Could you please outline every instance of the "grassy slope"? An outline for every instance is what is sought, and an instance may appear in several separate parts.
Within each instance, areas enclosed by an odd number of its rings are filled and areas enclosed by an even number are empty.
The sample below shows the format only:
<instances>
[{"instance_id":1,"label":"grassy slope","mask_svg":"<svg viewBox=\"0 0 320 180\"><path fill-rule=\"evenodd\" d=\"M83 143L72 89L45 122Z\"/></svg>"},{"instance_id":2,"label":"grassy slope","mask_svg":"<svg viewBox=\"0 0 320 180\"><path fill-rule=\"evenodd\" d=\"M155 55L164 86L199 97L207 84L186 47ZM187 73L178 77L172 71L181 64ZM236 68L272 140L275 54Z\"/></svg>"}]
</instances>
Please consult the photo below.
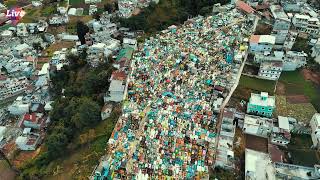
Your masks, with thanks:
<instances>
[{"instance_id":1,"label":"grassy slope","mask_svg":"<svg viewBox=\"0 0 320 180\"><path fill-rule=\"evenodd\" d=\"M286 94L289 95L300 95L302 94L306 96L310 99L311 102L318 111L320 111L320 94L317 90L315 85L312 82L308 81L305 80L300 72L301 71L295 71L291 72L284 72L282 73L280 78L279 81L285 84L286 88Z\"/></svg>"}]
</instances>

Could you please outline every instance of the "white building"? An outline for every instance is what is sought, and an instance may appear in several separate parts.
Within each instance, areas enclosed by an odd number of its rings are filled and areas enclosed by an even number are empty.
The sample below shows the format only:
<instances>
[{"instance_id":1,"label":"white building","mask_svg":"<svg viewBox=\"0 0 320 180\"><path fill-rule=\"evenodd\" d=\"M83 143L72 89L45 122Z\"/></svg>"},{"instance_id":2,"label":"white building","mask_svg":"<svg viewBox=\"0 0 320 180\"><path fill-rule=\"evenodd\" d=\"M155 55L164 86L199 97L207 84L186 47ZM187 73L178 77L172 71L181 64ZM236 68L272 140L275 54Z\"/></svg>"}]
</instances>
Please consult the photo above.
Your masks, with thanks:
<instances>
[{"instance_id":1,"label":"white building","mask_svg":"<svg viewBox=\"0 0 320 180\"><path fill-rule=\"evenodd\" d=\"M98 11L98 9L96 5L90 5L89 10L89 15L92 15Z\"/></svg>"},{"instance_id":2,"label":"white building","mask_svg":"<svg viewBox=\"0 0 320 180\"><path fill-rule=\"evenodd\" d=\"M306 65L307 54L303 52L291 51L287 51L286 53L282 51L275 51L270 54L266 55L263 53L255 53L254 60L254 62L259 63L266 61L276 61L281 62L283 63L282 70L283 71L294 71L297 69Z\"/></svg>"},{"instance_id":3,"label":"white building","mask_svg":"<svg viewBox=\"0 0 320 180\"><path fill-rule=\"evenodd\" d=\"M216 157L216 161L215 166L221 167L227 169L232 169L235 167L234 163L234 159L233 144L235 132L235 126L233 123L235 116L235 109L224 109L223 116L219 138L217 152Z\"/></svg>"},{"instance_id":4,"label":"white building","mask_svg":"<svg viewBox=\"0 0 320 180\"><path fill-rule=\"evenodd\" d=\"M313 144L313 147L319 149L320 149L320 113L315 113L312 118L310 122L311 130L311 136Z\"/></svg>"},{"instance_id":5,"label":"white building","mask_svg":"<svg viewBox=\"0 0 320 180\"><path fill-rule=\"evenodd\" d=\"M108 118L109 117L110 117L112 110L113 107L112 104L107 104L105 105L104 105L101 111L101 119L104 120Z\"/></svg>"},{"instance_id":6,"label":"white building","mask_svg":"<svg viewBox=\"0 0 320 180\"><path fill-rule=\"evenodd\" d=\"M21 150L25 151L36 150L37 146L40 142L40 135L38 134L33 133L26 135L17 137L17 138L15 142L18 148Z\"/></svg>"},{"instance_id":7,"label":"white building","mask_svg":"<svg viewBox=\"0 0 320 180\"><path fill-rule=\"evenodd\" d=\"M15 115L22 115L28 112L29 112L30 104L30 103L23 102L22 98L24 97L20 96L18 97L17 97L13 104L8 107L8 112L9 110L10 114Z\"/></svg>"},{"instance_id":8,"label":"white building","mask_svg":"<svg viewBox=\"0 0 320 180\"><path fill-rule=\"evenodd\" d=\"M316 36L318 36L320 32L320 23L318 18L316 17L310 17L309 15L299 14L295 14L293 18L292 17L292 22L295 27L296 27L299 32L303 32Z\"/></svg>"},{"instance_id":9,"label":"white building","mask_svg":"<svg viewBox=\"0 0 320 180\"><path fill-rule=\"evenodd\" d=\"M259 71L258 76L264 79L273 80L278 80L281 74L283 66L283 63L280 61L264 61L262 62L261 62Z\"/></svg>"},{"instance_id":10,"label":"white building","mask_svg":"<svg viewBox=\"0 0 320 180\"><path fill-rule=\"evenodd\" d=\"M291 23L290 19L288 17L280 5L271 5L270 8L272 14L275 20L274 19L273 29L271 35L275 36L275 41L276 45L280 45L279 47L283 47L281 45L283 45L285 41L289 31Z\"/></svg>"},{"instance_id":11,"label":"white building","mask_svg":"<svg viewBox=\"0 0 320 180\"><path fill-rule=\"evenodd\" d=\"M271 134L273 126L273 120L271 119L258 116L248 115L246 114L245 116L243 130L244 133L262 137L266 138Z\"/></svg>"},{"instance_id":12,"label":"white building","mask_svg":"<svg viewBox=\"0 0 320 180\"><path fill-rule=\"evenodd\" d=\"M67 51L67 49L65 48L61 49L60 51L56 51L54 52L50 62L50 64L54 65L58 65L60 64L65 65L69 64L69 63L66 57Z\"/></svg>"},{"instance_id":13,"label":"white building","mask_svg":"<svg viewBox=\"0 0 320 180\"><path fill-rule=\"evenodd\" d=\"M314 59L319 65L320 63L320 37L317 42L313 47L312 49L312 53L311 56L315 58Z\"/></svg>"},{"instance_id":14,"label":"white building","mask_svg":"<svg viewBox=\"0 0 320 180\"><path fill-rule=\"evenodd\" d=\"M124 38L123 39L123 48L131 47L132 48L136 50L137 50L137 40L136 39Z\"/></svg>"},{"instance_id":15,"label":"white building","mask_svg":"<svg viewBox=\"0 0 320 180\"><path fill-rule=\"evenodd\" d=\"M273 48L275 44L275 37L270 35L251 35L250 42L250 51L253 52L268 52L272 51Z\"/></svg>"},{"instance_id":16,"label":"white building","mask_svg":"<svg viewBox=\"0 0 320 180\"><path fill-rule=\"evenodd\" d=\"M269 155L265 153L256 151L249 149L245 149L245 180L276 180L275 175L275 171L273 165L273 164Z\"/></svg>"},{"instance_id":17,"label":"white building","mask_svg":"<svg viewBox=\"0 0 320 180\"><path fill-rule=\"evenodd\" d=\"M117 102L121 102L123 100L124 96L125 85L123 85L123 81L116 80L112 80L109 87L108 91L105 96L104 98L104 102L110 102L108 101Z\"/></svg>"},{"instance_id":18,"label":"white building","mask_svg":"<svg viewBox=\"0 0 320 180\"><path fill-rule=\"evenodd\" d=\"M22 23L18 23L17 26L17 36L21 36L25 37L28 36L28 33L26 24Z\"/></svg>"},{"instance_id":19,"label":"white building","mask_svg":"<svg viewBox=\"0 0 320 180\"><path fill-rule=\"evenodd\" d=\"M87 59L91 67L96 67L101 63L105 62L106 57L105 56L105 51L107 48L106 44L102 43L96 43L98 44L94 44L88 48L87 53Z\"/></svg>"}]
</instances>

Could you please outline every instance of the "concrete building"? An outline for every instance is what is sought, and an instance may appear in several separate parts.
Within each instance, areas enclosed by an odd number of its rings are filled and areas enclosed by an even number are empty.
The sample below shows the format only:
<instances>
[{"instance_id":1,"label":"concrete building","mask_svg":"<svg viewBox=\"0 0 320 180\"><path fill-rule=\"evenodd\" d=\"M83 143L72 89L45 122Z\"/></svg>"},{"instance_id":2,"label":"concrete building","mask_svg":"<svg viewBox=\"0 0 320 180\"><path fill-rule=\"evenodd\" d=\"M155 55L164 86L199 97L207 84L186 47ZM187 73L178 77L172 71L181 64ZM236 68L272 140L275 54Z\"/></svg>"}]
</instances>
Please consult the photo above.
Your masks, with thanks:
<instances>
[{"instance_id":1,"label":"concrete building","mask_svg":"<svg viewBox=\"0 0 320 180\"><path fill-rule=\"evenodd\" d=\"M124 95L125 85L122 84L125 82L117 80L112 80L109 87L108 91L105 96L104 98L104 102L110 102L108 101L117 102L121 102L123 99Z\"/></svg>"},{"instance_id":2,"label":"concrete building","mask_svg":"<svg viewBox=\"0 0 320 180\"><path fill-rule=\"evenodd\" d=\"M312 52L311 56L315 58L314 59L319 65L320 63L320 37L317 41L317 42L312 48Z\"/></svg>"},{"instance_id":3,"label":"concrete building","mask_svg":"<svg viewBox=\"0 0 320 180\"><path fill-rule=\"evenodd\" d=\"M318 18L316 17L310 17L309 15L301 14L295 14L293 18L292 17L292 22L293 24L299 32L304 32L314 36L319 36L320 30L320 23Z\"/></svg>"},{"instance_id":4,"label":"concrete building","mask_svg":"<svg viewBox=\"0 0 320 180\"><path fill-rule=\"evenodd\" d=\"M0 84L0 100L4 100L8 98L13 97L20 94L24 93L26 91L28 83L28 80L24 77L19 77L21 78L7 79L4 84Z\"/></svg>"},{"instance_id":5,"label":"concrete building","mask_svg":"<svg viewBox=\"0 0 320 180\"><path fill-rule=\"evenodd\" d=\"M25 151L36 150L37 147L40 142L40 135L35 133L28 133L30 134L17 137L15 142L17 146L18 149Z\"/></svg>"},{"instance_id":6,"label":"concrete building","mask_svg":"<svg viewBox=\"0 0 320 180\"><path fill-rule=\"evenodd\" d=\"M243 130L244 133L262 137L267 138L272 132L273 124L273 120L268 118L257 116L249 115L245 115Z\"/></svg>"},{"instance_id":7,"label":"concrete building","mask_svg":"<svg viewBox=\"0 0 320 180\"><path fill-rule=\"evenodd\" d=\"M272 14L274 18L274 20L273 29L271 35L275 36L275 42L276 46L274 47L278 47L278 45L280 50L282 48L288 34L290 28L291 22L290 20L280 5L271 5L270 8Z\"/></svg>"},{"instance_id":8,"label":"concrete building","mask_svg":"<svg viewBox=\"0 0 320 180\"><path fill-rule=\"evenodd\" d=\"M13 104L8 107L8 112L9 110L10 114L15 115L22 115L28 112L29 112L30 105L31 104L23 101L23 97L22 96L18 96L20 97L17 97Z\"/></svg>"},{"instance_id":9,"label":"concrete building","mask_svg":"<svg viewBox=\"0 0 320 180\"><path fill-rule=\"evenodd\" d=\"M111 104L105 104L102 109L101 112L101 119L104 120L108 118L109 117L110 117L113 107L113 105Z\"/></svg>"},{"instance_id":10,"label":"concrete building","mask_svg":"<svg viewBox=\"0 0 320 180\"><path fill-rule=\"evenodd\" d=\"M24 37L28 36L28 34L27 27L25 23L18 23L17 26L17 36L21 36Z\"/></svg>"},{"instance_id":11,"label":"concrete building","mask_svg":"<svg viewBox=\"0 0 320 180\"><path fill-rule=\"evenodd\" d=\"M28 128L36 129L38 130L42 129L45 125L45 122L47 118L43 115L45 114L39 113L32 113L30 114L28 113L24 115L22 120L21 122L21 126Z\"/></svg>"},{"instance_id":12,"label":"concrete building","mask_svg":"<svg viewBox=\"0 0 320 180\"><path fill-rule=\"evenodd\" d=\"M275 109L275 97L273 96L269 96L268 93L264 92L261 92L261 94L258 94L252 93L247 106L247 113L249 113L263 116L268 117L272 117L273 110Z\"/></svg>"},{"instance_id":13,"label":"concrete building","mask_svg":"<svg viewBox=\"0 0 320 180\"><path fill-rule=\"evenodd\" d=\"M320 113L315 113L312 118L310 122L311 132L311 136L313 144L313 148L320 149Z\"/></svg>"},{"instance_id":14,"label":"concrete building","mask_svg":"<svg viewBox=\"0 0 320 180\"><path fill-rule=\"evenodd\" d=\"M264 61L260 63L260 68L258 74L258 76L264 79L273 80L278 80L281 74L283 66L283 63L280 61Z\"/></svg>"},{"instance_id":15,"label":"concrete building","mask_svg":"<svg viewBox=\"0 0 320 180\"><path fill-rule=\"evenodd\" d=\"M274 51L270 54L266 55L263 53L255 53L254 60L255 63L260 63L268 61L273 61L282 62L282 71L294 71L297 69L306 65L307 54L303 52L291 51L284 52L282 51Z\"/></svg>"},{"instance_id":16,"label":"concrete building","mask_svg":"<svg viewBox=\"0 0 320 180\"><path fill-rule=\"evenodd\" d=\"M273 153L271 151L270 154L265 152L261 152L254 150L249 149L245 148L245 180L280 180L284 179L297 180L312 180L320 178L320 169L319 165L315 165L312 167L301 166L290 164L279 162L274 162L272 158Z\"/></svg>"},{"instance_id":17,"label":"concrete building","mask_svg":"<svg viewBox=\"0 0 320 180\"><path fill-rule=\"evenodd\" d=\"M273 48L275 44L275 37L270 35L251 35L250 42L250 51L253 52L268 52L272 51Z\"/></svg>"},{"instance_id":18,"label":"concrete building","mask_svg":"<svg viewBox=\"0 0 320 180\"><path fill-rule=\"evenodd\" d=\"M235 134L235 126L233 123L235 116L235 109L225 109L223 113L223 117L221 127L218 143L215 166L221 167L227 169L231 169L235 168L234 161L233 143Z\"/></svg>"}]
</instances>

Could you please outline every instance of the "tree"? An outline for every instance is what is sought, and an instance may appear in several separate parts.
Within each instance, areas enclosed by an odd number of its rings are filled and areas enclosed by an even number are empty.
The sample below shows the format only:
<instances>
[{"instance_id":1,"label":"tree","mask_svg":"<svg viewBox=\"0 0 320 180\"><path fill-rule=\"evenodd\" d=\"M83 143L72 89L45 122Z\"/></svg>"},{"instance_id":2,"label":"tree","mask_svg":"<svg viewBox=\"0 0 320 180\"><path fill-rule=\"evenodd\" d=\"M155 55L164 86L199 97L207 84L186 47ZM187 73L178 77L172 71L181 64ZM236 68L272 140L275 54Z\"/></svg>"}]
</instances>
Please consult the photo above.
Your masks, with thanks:
<instances>
[{"instance_id":1,"label":"tree","mask_svg":"<svg viewBox=\"0 0 320 180\"><path fill-rule=\"evenodd\" d=\"M78 129L83 129L81 128L88 127L94 125L101 119L100 114L100 106L95 102L88 98L81 98L80 100L80 104L77 109L77 111L73 116L71 119L71 120Z\"/></svg>"},{"instance_id":2,"label":"tree","mask_svg":"<svg viewBox=\"0 0 320 180\"><path fill-rule=\"evenodd\" d=\"M87 35L85 34L89 32L89 27L82 22L83 21L78 21L76 25L77 30L77 34L81 43L81 44L85 44L85 37L83 36Z\"/></svg>"},{"instance_id":3,"label":"tree","mask_svg":"<svg viewBox=\"0 0 320 180\"><path fill-rule=\"evenodd\" d=\"M104 10L108 12L110 14L113 12L114 8L112 4L108 3L104 5Z\"/></svg>"}]
</instances>

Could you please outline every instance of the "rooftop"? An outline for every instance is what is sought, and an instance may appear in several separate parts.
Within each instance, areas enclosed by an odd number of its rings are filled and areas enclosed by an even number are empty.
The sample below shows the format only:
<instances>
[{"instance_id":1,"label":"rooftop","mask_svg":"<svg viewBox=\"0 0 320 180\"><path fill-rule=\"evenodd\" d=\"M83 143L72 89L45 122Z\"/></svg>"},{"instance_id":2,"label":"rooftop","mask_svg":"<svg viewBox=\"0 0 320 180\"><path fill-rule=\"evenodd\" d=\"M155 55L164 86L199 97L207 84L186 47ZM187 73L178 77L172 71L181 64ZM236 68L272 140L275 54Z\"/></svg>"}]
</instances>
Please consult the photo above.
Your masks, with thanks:
<instances>
[{"instance_id":1,"label":"rooftop","mask_svg":"<svg viewBox=\"0 0 320 180\"><path fill-rule=\"evenodd\" d=\"M273 96L269 96L269 94L265 100L263 99L262 98L261 94L259 94L251 93L250 101L249 101L251 104L263 106L267 106L274 107L275 105L275 97Z\"/></svg>"}]
</instances>

